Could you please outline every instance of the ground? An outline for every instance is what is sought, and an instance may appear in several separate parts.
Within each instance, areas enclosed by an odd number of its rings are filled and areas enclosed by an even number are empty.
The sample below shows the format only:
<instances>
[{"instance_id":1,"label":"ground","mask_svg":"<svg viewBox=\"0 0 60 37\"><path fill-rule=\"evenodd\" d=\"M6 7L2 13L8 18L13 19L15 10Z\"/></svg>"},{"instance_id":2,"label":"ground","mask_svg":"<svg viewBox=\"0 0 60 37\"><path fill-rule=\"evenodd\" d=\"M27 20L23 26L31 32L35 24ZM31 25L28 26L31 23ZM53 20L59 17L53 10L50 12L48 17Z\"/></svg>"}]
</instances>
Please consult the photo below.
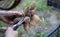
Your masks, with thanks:
<instances>
[{"instance_id":1,"label":"ground","mask_svg":"<svg viewBox=\"0 0 60 37\"><path fill-rule=\"evenodd\" d=\"M19 30L18 28L20 35L20 37L34 37L35 35L39 35L37 36L41 37L45 36L45 33L49 32L51 28L52 29L55 25L56 26L59 21L60 23L60 11L59 11L55 8L54 8L47 6L46 1L47 0L22 0L21 3L15 8L11 10L13 10L22 11L27 5L28 7L30 3L35 2L36 4L36 14L40 17L42 21L38 23L40 24L39 25L42 27L39 29L38 29L32 26L29 28L29 30L28 34L22 32L25 32L22 26L20 26Z\"/></svg>"}]
</instances>

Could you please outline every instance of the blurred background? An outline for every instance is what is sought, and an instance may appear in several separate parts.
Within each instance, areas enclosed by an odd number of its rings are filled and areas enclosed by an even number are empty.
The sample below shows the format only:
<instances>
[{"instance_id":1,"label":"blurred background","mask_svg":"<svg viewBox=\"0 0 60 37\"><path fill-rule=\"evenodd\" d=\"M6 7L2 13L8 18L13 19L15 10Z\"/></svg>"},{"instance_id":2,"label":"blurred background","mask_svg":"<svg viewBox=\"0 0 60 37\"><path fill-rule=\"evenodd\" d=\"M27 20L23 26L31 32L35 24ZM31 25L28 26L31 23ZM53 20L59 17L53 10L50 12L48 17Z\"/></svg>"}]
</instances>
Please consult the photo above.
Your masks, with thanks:
<instances>
[{"instance_id":1,"label":"blurred background","mask_svg":"<svg viewBox=\"0 0 60 37\"><path fill-rule=\"evenodd\" d=\"M21 26L18 28L18 31L19 31L19 36L18 37L45 37L47 34L53 30L57 27L57 25L59 25L59 22L60 22L60 9L59 8L57 8L58 6L57 7L56 6L54 7L54 6L52 6L51 4L50 5L48 4L50 0L48 1L48 0L2 0L2 1L0 1L0 10L12 10L12 11L23 11L25 8L28 7L32 2L35 2L35 8L36 8L36 15L38 15L42 21L41 22L38 22L38 25L40 25L41 28L40 29L38 29L36 27L31 26L29 28L28 34L23 32L25 32L23 28L23 26ZM8 27L9 25L8 25L2 22L2 21L0 21L0 27ZM2 34L5 33L2 30L0 30L0 37L2 37ZM58 36L54 36L58 34L54 34L53 36L50 37L60 37L60 33L59 34ZM14 2L16 2L16 1L20 1L14 4ZM60 32L60 29L59 29L59 32ZM13 7L12 5L14 5ZM56 2L55 5L56 5ZM17 5L17 4L19 4ZM52 0L51 0L52 1ZM56 1L56 0L55 0ZM54 1L53 1L54 2ZM54 5L54 4L53 5ZM11 7L12 6L12 7Z\"/></svg>"}]
</instances>

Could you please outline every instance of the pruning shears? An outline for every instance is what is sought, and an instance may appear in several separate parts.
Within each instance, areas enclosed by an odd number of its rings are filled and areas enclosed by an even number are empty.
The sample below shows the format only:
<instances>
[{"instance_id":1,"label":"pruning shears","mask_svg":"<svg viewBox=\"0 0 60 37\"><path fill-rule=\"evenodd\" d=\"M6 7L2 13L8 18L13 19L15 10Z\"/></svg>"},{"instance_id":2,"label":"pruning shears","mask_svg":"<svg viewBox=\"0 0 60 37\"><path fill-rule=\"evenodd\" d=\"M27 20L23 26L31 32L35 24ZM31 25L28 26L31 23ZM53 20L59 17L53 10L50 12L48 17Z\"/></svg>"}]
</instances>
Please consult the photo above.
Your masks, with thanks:
<instances>
[{"instance_id":1,"label":"pruning shears","mask_svg":"<svg viewBox=\"0 0 60 37\"><path fill-rule=\"evenodd\" d=\"M23 17L18 23L12 26L13 31L14 30L18 30L16 29L23 24L26 20L31 19L28 17Z\"/></svg>"},{"instance_id":2,"label":"pruning shears","mask_svg":"<svg viewBox=\"0 0 60 37\"><path fill-rule=\"evenodd\" d=\"M23 17L25 18L23 18L16 24L12 27L14 29L12 30L16 30L21 24L24 24L22 23L29 19L31 21L32 18L34 14L33 14L32 10L36 9L35 8L35 6L33 2L29 7L26 8L24 13L25 13Z\"/></svg>"}]
</instances>

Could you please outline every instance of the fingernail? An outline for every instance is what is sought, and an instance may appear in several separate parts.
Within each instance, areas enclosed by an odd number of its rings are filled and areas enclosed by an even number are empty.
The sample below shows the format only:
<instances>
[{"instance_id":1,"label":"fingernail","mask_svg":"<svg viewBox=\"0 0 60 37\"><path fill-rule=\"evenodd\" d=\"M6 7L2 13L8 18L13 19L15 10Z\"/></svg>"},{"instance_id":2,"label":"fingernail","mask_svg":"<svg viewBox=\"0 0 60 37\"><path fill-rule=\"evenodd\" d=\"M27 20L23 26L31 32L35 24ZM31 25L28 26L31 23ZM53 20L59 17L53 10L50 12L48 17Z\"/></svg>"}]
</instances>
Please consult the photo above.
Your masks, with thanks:
<instances>
[{"instance_id":1,"label":"fingernail","mask_svg":"<svg viewBox=\"0 0 60 37\"><path fill-rule=\"evenodd\" d=\"M14 22L10 22L10 24L14 24Z\"/></svg>"}]
</instances>

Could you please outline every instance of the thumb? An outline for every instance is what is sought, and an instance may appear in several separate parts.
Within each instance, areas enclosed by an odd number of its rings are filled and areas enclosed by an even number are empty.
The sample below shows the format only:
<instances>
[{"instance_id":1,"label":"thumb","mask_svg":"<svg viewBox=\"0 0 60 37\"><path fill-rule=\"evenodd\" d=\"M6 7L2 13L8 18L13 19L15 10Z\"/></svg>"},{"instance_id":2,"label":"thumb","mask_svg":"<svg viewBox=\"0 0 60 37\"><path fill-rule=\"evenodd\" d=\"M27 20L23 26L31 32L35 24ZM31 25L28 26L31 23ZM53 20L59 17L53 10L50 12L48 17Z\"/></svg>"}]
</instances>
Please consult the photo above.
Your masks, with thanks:
<instances>
[{"instance_id":1,"label":"thumb","mask_svg":"<svg viewBox=\"0 0 60 37\"><path fill-rule=\"evenodd\" d=\"M15 37L18 37L18 31L14 31L14 33Z\"/></svg>"}]
</instances>

